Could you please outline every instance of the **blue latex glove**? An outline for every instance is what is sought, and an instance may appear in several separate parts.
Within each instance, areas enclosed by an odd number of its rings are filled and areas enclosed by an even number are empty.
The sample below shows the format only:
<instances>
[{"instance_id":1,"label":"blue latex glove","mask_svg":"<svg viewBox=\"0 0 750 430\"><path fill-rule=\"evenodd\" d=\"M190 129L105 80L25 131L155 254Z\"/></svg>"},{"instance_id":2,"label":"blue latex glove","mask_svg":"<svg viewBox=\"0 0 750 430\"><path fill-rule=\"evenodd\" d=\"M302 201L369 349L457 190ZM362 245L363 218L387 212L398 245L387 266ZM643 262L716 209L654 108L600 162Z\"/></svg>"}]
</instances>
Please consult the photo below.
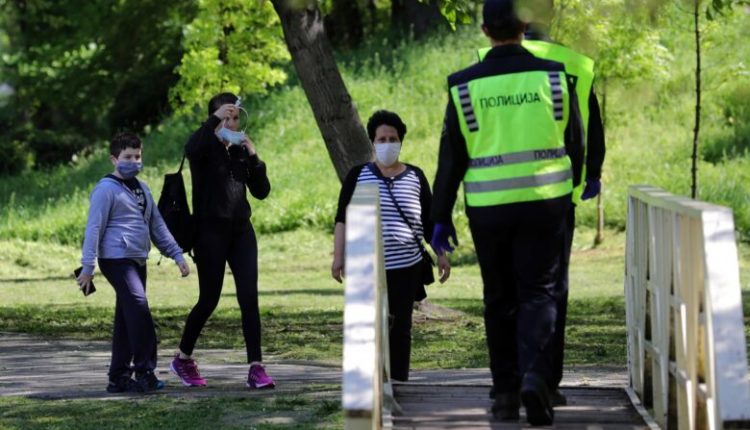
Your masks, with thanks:
<instances>
[{"instance_id":1,"label":"blue latex glove","mask_svg":"<svg viewBox=\"0 0 750 430\"><path fill-rule=\"evenodd\" d=\"M449 244L449 238L452 238L454 246L458 246L456 231L452 223L435 223L430 244L436 254L441 255L446 252L451 252L455 249Z\"/></svg>"},{"instance_id":2,"label":"blue latex glove","mask_svg":"<svg viewBox=\"0 0 750 430\"><path fill-rule=\"evenodd\" d=\"M581 200L587 200L597 196L601 190L601 183L599 179L586 179L586 184L583 192L581 196Z\"/></svg>"}]
</instances>

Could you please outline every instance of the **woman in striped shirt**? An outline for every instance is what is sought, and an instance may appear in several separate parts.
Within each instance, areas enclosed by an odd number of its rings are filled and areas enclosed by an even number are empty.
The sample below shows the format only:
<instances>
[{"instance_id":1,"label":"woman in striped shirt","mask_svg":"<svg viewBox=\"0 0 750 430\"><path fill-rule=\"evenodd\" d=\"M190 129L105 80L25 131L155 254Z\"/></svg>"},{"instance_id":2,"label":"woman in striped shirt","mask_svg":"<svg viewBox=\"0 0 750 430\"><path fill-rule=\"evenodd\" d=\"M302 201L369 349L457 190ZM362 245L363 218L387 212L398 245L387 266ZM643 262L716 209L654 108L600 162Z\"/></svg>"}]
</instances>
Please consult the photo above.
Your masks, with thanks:
<instances>
[{"instance_id":1,"label":"woman in striped shirt","mask_svg":"<svg viewBox=\"0 0 750 430\"><path fill-rule=\"evenodd\" d=\"M419 167L400 162L398 158L407 127L396 113L381 110L374 113L368 121L367 130L374 147L376 156L375 161L352 168L343 183L339 198L335 229L334 258L332 269L332 277L341 283L344 270L344 244L346 208L350 202L356 185L362 183L375 183L379 185L381 216L389 310L393 318L389 335L391 371L392 380L408 381L413 303L423 289L422 278L423 240L429 242L433 225L429 218L432 197L427 179ZM441 284L450 276L450 265L444 253L438 257L438 266Z\"/></svg>"}]
</instances>

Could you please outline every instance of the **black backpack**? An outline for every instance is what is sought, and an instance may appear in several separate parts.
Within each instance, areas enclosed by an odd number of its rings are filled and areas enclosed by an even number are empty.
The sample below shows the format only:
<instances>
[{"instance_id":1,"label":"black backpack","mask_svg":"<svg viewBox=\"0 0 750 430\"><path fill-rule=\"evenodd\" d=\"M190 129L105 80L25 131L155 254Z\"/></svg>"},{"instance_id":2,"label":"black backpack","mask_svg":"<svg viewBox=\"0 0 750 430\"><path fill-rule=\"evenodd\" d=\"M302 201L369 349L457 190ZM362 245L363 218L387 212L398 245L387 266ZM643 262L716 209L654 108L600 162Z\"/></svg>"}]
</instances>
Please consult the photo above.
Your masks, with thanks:
<instances>
[{"instance_id":1,"label":"black backpack","mask_svg":"<svg viewBox=\"0 0 750 430\"><path fill-rule=\"evenodd\" d=\"M177 243L182 249L184 253L191 253L194 241L194 232L193 221L188 204L183 178L181 173L185 159L184 154L179 169L176 173L168 174L164 175L164 183L157 207L163 218L166 225Z\"/></svg>"}]
</instances>

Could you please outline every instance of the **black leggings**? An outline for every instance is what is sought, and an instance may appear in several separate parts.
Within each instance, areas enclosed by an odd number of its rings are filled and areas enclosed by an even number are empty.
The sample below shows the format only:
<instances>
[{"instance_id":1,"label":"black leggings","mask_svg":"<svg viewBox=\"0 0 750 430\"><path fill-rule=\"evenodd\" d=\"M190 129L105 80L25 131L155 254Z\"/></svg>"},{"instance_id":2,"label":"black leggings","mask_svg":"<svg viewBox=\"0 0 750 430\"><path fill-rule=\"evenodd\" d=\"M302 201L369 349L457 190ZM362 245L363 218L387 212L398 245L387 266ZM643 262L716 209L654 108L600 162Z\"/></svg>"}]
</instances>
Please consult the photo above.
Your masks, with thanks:
<instances>
[{"instance_id":1,"label":"black leggings","mask_svg":"<svg viewBox=\"0 0 750 430\"><path fill-rule=\"evenodd\" d=\"M391 318L389 336L390 360L391 377L396 380L407 381L409 376L411 342L412 316L415 297L419 289L423 287L421 280L421 262L410 267L386 270L388 293L389 311Z\"/></svg>"},{"instance_id":2,"label":"black leggings","mask_svg":"<svg viewBox=\"0 0 750 430\"><path fill-rule=\"evenodd\" d=\"M206 322L218 304L223 284L226 263L228 262L236 283L236 296L240 307L243 333L246 345L248 362L261 361L261 326L258 301L258 285L257 243L255 233L251 225L241 231L232 228L231 224L199 225L194 249L199 281L199 299L188 316L179 349L186 354L191 355L198 337Z\"/></svg>"}]
</instances>

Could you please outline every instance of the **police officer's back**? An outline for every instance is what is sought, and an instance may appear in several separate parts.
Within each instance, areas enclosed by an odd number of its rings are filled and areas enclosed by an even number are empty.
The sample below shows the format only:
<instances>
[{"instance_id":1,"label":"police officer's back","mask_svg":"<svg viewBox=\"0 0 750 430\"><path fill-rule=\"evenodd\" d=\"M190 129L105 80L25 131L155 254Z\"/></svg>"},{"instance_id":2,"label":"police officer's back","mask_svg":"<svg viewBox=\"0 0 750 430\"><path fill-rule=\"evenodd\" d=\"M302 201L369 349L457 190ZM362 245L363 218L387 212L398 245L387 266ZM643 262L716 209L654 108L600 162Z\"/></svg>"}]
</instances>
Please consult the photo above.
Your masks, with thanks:
<instances>
[{"instance_id":1,"label":"police officer's back","mask_svg":"<svg viewBox=\"0 0 750 430\"><path fill-rule=\"evenodd\" d=\"M547 370L544 350L553 333L556 315L555 299L563 246L564 218L569 208L574 184L579 183L583 153L581 127L573 85L569 85L563 64L536 58L520 46L524 27L515 14L511 0L486 0L483 29L493 42L493 48L481 62L448 77L449 95L434 191L433 219L436 223L432 244L437 251L450 250L447 239L453 232L451 214L459 185L463 180L467 214L484 282L485 325L494 387L498 391L492 414L499 419L518 419L519 390L530 424L551 424L553 416L545 381Z\"/></svg>"}]
</instances>

